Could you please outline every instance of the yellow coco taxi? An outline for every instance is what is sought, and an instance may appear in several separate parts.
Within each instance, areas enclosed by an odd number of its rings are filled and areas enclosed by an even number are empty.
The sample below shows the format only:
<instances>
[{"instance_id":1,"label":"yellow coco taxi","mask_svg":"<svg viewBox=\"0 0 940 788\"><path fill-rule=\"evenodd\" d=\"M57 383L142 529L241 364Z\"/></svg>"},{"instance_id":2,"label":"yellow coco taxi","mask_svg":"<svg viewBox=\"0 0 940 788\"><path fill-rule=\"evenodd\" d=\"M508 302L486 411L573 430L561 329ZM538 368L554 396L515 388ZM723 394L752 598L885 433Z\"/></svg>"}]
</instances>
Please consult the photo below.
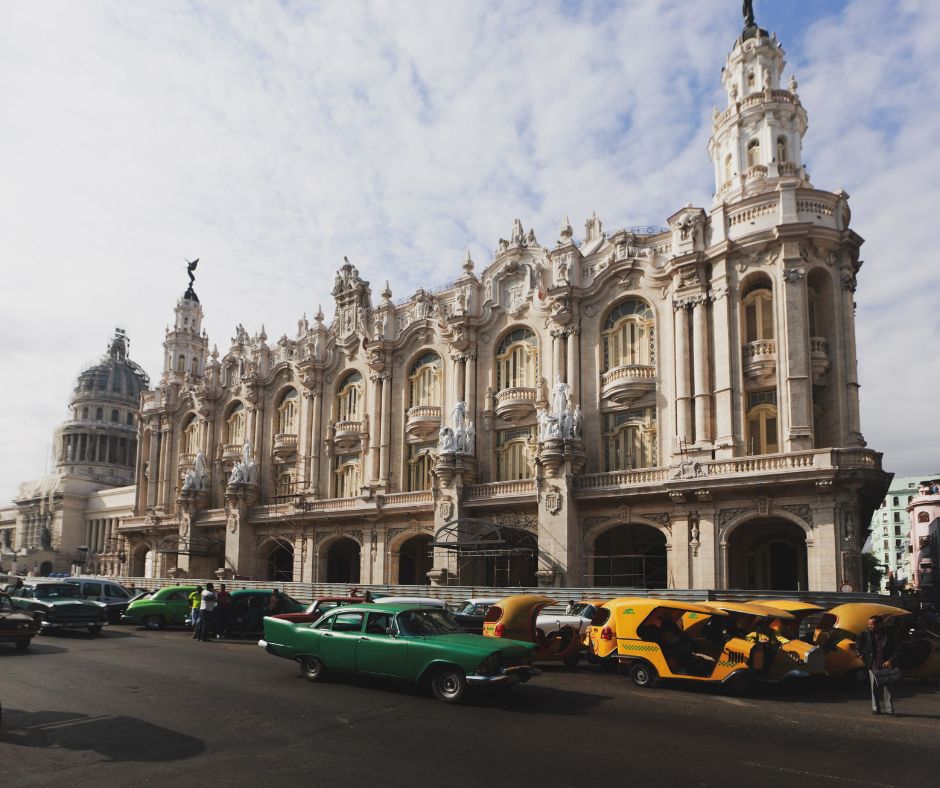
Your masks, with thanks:
<instances>
[{"instance_id":1,"label":"yellow coco taxi","mask_svg":"<svg viewBox=\"0 0 940 788\"><path fill-rule=\"evenodd\" d=\"M547 633L536 625L539 614L547 605L556 604L556 600L541 595L529 594L520 594L507 597L490 606L484 618L483 635L489 637L504 638L535 643L538 647L533 657L537 661L561 661L568 667L574 667L579 661L582 644L578 631L573 627L565 625Z\"/></svg>"},{"instance_id":2,"label":"yellow coco taxi","mask_svg":"<svg viewBox=\"0 0 940 788\"><path fill-rule=\"evenodd\" d=\"M778 608L751 603L711 601L703 604L727 614L727 618L685 620L686 631L692 638L705 638L719 644L732 635L763 644L766 650L763 669L754 672L754 679L765 682L777 682L796 677L802 678L825 674L825 656L822 649L793 637L788 637L785 633L793 630L796 620L794 613Z\"/></svg>"},{"instance_id":3,"label":"yellow coco taxi","mask_svg":"<svg viewBox=\"0 0 940 788\"><path fill-rule=\"evenodd\" d=\"M750 600L750 603L774 608L788 612L794 616L794 620L790 621L777 620L771 623L772 628L790 639L803 639L803 622L814 616L819 616L825 612L825 608L815 604L796 600L778 599L758 600Z\"/></svg>"},{"instance_id":4,"label":"yellow coco taxi","mask_svg":"<svg viewBox=\"0 0 940 788\"><path fill-rule=\"evenodd\" d=\"M851 676L860 681L868 681L867 669L858 654L855 645L860 633L867 628L868 620L874 616L880 616L888 627L903 626L910 612L902 608L874 603L849 603L834 607L821 617L814 634L814 641L825 650L827 673L833 677ZM940 645L936 640L924 636L904 639L899 644L900 657L898 661L904 677L934 682L940 678Z\"/></svg>"},{"instance_id":5,"label":"yellow coco taxi","mask_svg":"<svg viewBox=\"0 0 940 788\"><path fill-rule=\"evenodd\" d=\"M708 620L731 618L727 613L701 604L650 598L618 598L605 604L593 619L589 638L594 655L599 661L616 660L629 674L634 683L642 688L652 686L661 678L728 685L740 694L750 688L752 673L764 669L765 644L737 636L730 637L720 644L706 638L693 636L685 629L686 625Z\"/></svg>"}]
</instances>

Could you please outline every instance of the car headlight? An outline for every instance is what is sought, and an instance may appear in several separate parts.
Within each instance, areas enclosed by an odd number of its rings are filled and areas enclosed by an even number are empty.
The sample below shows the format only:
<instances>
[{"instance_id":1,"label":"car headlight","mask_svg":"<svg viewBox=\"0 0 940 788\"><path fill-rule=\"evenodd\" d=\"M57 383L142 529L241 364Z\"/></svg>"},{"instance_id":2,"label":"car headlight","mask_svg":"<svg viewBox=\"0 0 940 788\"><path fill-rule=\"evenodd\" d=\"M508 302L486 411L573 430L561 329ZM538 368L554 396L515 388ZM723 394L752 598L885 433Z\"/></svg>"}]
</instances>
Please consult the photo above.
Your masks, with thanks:
<instances>
[{"instance_id":1,"label":"car headlight","mask_svg":"<svg viewBox=\"0 0 940 788\"><path fill-rule=\"evenodd\" d=\"M490 655L483 660L476 671L476 675L490 676L496 674L499 669L500 662L498 653Z\"/></svg>"}]
</instances>

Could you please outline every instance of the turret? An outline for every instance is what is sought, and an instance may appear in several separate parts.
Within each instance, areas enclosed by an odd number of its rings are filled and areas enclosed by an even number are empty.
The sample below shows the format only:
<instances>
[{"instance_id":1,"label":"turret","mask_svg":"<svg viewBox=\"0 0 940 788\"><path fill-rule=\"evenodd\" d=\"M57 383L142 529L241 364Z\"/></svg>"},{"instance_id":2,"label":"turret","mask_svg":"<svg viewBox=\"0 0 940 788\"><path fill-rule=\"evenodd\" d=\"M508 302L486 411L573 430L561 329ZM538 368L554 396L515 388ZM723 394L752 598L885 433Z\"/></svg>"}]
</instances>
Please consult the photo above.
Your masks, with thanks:
<instances>
[{"instance_id":1,"label":"turret","mask_svg":"<svg viewBox=\"0 0 940 788\"><path fill-rule=\"evenodd\" d=\"M203 374L208 356L208 337L202 329L203 312L198 297L193 288L195 263L190 263L189 273L191 281L186 291L176 304L173 329L167 328L164 344L164 361L163 382L182 382L188 376L199 376Z\"/></svg>"}]
</instances>

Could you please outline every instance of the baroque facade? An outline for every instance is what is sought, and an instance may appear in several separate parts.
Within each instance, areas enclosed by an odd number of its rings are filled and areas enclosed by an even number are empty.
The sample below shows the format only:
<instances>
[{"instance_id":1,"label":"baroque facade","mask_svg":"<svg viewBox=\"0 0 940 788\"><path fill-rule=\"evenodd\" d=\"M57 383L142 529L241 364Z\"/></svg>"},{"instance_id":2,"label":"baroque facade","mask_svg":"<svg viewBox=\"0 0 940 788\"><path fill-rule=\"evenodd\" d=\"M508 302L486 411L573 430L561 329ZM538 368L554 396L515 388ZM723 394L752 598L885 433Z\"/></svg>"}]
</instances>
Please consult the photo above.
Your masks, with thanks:
<instances>
[{"instance_id":1,"label":"baroque facade","mask_svg":"<svg viewBox=\"0 0 940 788\"><path fill-rule=\"evenodd\" d=\"M228 575L316 582L845 590L862 589L860 555L869 520L888 488L879 453L866 448L860 426L853 302L862 240L850 227L848 194L815 189L801 159L807 117L792 76L783 88L784 53L775 36L750 24L735 42L722 74L728 107L715 112L709 150L717 186L711 206L679 209L663 228L629 227L605 231L597 215L587 220L580 240L566 219L555 241L543 245L518 219L484 266L467 258L452 285L394 301L388 283L377 296L348 260L335 275L333 316L298 321L296 336L276 339L238 327L226 351L209 350L200 303L191 287L178 302L165 342L165 364L159 387L142 395L134 516L121 525L133 574Z\"/></svg>"}]
</instances>

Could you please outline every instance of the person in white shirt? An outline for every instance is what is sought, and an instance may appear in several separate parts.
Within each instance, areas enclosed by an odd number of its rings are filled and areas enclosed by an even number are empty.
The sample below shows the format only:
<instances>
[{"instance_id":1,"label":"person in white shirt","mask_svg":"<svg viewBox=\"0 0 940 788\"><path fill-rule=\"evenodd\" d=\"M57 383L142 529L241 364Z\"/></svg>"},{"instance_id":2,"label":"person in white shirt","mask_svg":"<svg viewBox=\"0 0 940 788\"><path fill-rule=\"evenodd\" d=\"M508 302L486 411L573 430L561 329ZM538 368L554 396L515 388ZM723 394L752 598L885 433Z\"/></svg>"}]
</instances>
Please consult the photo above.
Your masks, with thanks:
<instances>
[{"instance_id":1,"label":"person in white shirt","mask_svg":"<svg viewBox=\"0 0 940 788\"><path fill-rule=\"evenodd\" d=\"M217 597L212 583L207 583L206 588L202 593L200 603L200 620L198 626L197 639L201 641L207 641L211 635L215 634L216 627L215 624L217 601Z\"/></svg>"}]
</instances>

